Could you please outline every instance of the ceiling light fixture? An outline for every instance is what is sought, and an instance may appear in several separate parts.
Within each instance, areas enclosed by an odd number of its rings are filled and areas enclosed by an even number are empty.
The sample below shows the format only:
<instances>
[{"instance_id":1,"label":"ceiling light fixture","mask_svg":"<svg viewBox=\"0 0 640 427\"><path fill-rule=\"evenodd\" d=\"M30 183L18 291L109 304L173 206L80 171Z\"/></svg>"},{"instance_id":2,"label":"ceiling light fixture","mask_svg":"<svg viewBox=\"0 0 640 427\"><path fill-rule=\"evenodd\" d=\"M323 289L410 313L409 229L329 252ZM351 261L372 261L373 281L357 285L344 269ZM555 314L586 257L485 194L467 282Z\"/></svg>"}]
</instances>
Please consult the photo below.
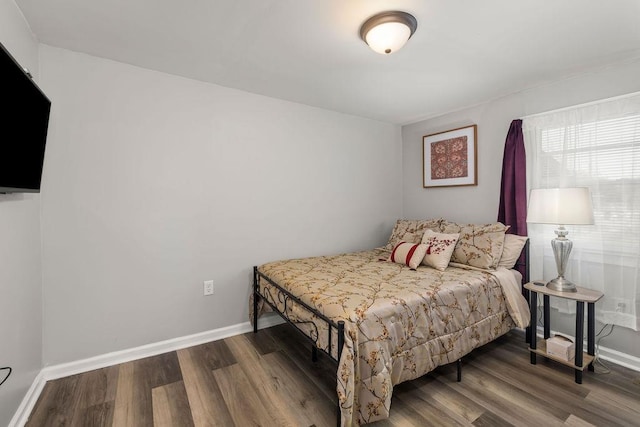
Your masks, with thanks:
<instances>
[{"instance_id":1,"label":"ceiling light fixture","mask_svg":"<svg viewBox=\"0 0 640 427\"><path fill-rule=\"evenodd\" d=\"M360 29L360 37L376 52L382 54L390 54L402 48L407 41L414 33L417 27L417 21L415 17L408 13L399 11L388 11L374 15L364 22Z\"/></svg>"}]
</instances>

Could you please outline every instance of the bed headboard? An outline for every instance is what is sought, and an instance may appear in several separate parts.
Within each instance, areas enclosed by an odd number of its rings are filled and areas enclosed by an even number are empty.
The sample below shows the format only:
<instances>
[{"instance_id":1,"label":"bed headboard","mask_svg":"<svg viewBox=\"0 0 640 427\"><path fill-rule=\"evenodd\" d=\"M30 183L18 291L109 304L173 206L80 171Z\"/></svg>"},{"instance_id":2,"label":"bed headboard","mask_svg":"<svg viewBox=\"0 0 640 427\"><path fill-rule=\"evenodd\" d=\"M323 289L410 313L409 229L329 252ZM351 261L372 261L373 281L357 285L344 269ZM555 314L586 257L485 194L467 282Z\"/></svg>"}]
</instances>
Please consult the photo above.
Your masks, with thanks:
<instances>
[{"instance_id":1,"label":"bed headboard","mask_svg":"<svg viewBox=\"0 0 640 427\"><path fill-rule=\"evenodd\" d=\"M529 290L525 289L523 285L530 281L530 240L527 240L520 256L514 267L523 274L523 282L521 285L521 289L522 293L527 301L529 303ZM531 343L532 331L531 327L528 325L525 329L525 343Z\"/></svg>"},{"instance_id":2,"label":"bed headboard","mask_svg":"<svg viewBox=\"0 0 640 427\"><path fill-rule=\"evenodd\" d=\"M530 247L530 240L527 240L522 250L522 252L518 260L515 265L515 269L517 269L523 276L523 281L522 286L530 281L530 271L529 267L530 261L529 257ZM523 292L524 294L524 287Z\"/></svg>"}]
</instances>

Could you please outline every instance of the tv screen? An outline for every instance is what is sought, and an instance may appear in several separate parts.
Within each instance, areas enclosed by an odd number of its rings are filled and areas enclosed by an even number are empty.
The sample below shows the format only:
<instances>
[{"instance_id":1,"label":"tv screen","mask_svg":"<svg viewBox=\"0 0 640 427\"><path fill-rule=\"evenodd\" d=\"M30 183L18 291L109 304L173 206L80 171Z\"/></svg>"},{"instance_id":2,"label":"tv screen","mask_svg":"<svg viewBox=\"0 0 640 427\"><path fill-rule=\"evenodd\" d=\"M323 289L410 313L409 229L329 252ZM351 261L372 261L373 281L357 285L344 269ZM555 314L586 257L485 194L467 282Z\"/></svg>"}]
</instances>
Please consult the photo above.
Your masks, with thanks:
<instances>
[{"instance_id":1,"label":"tv screen","mask_svg":"<svg viewBox=\"0 0 640 427\"><path fill-rule=\"evenodd\" d=\"M51 102L38 87L23 68L14 59L1 43L0 46L0 102L4 106L0 115L0 193L17 192L39 192L40 188Z\"/></svg>"}]
</instances>

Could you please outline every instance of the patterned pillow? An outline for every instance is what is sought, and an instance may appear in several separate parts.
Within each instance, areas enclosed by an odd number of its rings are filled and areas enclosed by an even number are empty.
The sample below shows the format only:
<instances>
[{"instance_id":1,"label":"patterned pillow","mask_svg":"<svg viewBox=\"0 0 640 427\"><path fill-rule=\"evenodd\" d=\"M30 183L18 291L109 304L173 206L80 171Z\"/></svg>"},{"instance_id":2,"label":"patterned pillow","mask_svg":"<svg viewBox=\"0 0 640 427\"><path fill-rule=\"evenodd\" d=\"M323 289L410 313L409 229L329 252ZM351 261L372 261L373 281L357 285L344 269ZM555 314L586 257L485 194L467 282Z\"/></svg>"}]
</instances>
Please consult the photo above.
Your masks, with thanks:
<instances>
[{"instance_id":1,"label":"patterned pillow","mask_svg":"<svg viewBox=\"0 0 640 427\"><path fill-rule=\"evenodd\" d=\"M449 234L437 233L427 228L421 242L427 246L427 250L424 258L422 264L432 267L440 271L444 271L448 265L456 245L459 235L457 234Z\"/></svg>"},{"instance_id":2,"label":"patterned pillow","mask_svg":"<svg viewBox=\"0 0 640 427\"><path fill-rule=\"evenodd\" d=\"M391 250L401 241L412 243L420 243L425 230L430 229L434 231L440 231L442 219L418 220L409 220L401 219L397 221L386 246L386 249Z\"/></svg>"},{"instance_id":3,"label":"patterned pillow","mask_svg":"<svg viewBox=\"0 0 640 427\"><path fill-rule=\"evenodd\" d=\"M459 238L450 261L485 269L495 269L498 265L504 247L505 234L509 227L501 223L485 224L460 224L444 221L442 224L442 232L450 234L453 233L459 233Z\"/></svg>"},{"instance_id":4,"label":"patterned pillow","mask_svg":"<svg viewBox=\"0 0 640 427\"><path fill-rule=\"evenodd\" d=\"M513 269L529 237L511 234L505 234L504 246L502 254L497 267L503 267L509 269Z\"/></svg>"},{"instance_id":5,"label":"patterned pillow","mask_svg":"<svg viewBox=\"0 0 640 427\"><path fill-rule=\"evenodd\" d=\"M394 248L388 260L389 261L408 266L414 270L419 266L427 251L427 246L423 244L417 244L405 242L399 242Z\"/></svg>"}]
</instances>

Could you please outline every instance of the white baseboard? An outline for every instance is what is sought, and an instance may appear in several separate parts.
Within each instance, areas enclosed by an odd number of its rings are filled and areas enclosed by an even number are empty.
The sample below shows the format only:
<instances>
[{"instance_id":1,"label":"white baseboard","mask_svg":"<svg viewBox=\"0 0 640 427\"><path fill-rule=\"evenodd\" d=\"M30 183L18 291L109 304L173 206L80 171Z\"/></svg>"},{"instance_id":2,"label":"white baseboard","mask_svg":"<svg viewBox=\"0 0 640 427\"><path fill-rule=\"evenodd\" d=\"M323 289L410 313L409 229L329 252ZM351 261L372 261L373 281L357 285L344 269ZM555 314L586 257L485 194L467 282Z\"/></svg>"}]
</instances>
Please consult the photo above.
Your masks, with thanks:
<instances>
[{"instance_id":1,"label":"white baseboard","mask_svg":"<svg viewBox=\"0 0 640 427\"><path fill-rule=\"evenodd\" d=\"M640 358L611 349L601 346L600 345L599 352L599 358L609 361L621 366L640 372Z\"/></svg>"},{"instance_id":2,"label":"white baseboard","mask_svg":"<svg viewBox=\"0 0 640 427\"><path fill-rule=\"evenodd\" d=\"M243 323L191 335L176 338L97 356L85 359L67 363L45 367L42 372L46 381L60 378L135 360L201 344L249 332L253 330L249 322ZM258 323L260 329L267 328L284 322L280 316L272 314L261 317Z\"/></svg>"},{"instance_id":3,"label":"white baseboard","mask_svg":"<svg viewBox=\"0 0 640 427\"><path fill-rule=\"evenodd\" d=\"M44 367L38 375L27 392L14 416L9 424L9 427L17 427L25 425L47 381L65 377L143 358L202 344L249 332L254 330L249 322L243 323L195 334L136 347L67 363ZM284 323L281 317L273 313L268 313L261 317L258 323L260 329L266 328Z\"/></svg>"},{"instance_id":4,"label":"white baseboard","mask_svg":"<svg viewBox=\"0 0 640 427\"><path fill-rule=\"evenodd\" d=\"M636 371L640 372L640 358L635 356L620 352L600 345L596 350L599 358L616 364ZM539 326L537 328L537 336L541 339L544 335L543 327ZM561 332L550 330L551 335L558 333L568 337L575 341L575 337ZM586 339L583 343L583 347L586 352L587 344Z\"/></svg>"},{"instance_id":5,"label":"white baseboard","mask_svg":"<svg viewBox=\"0 0 640 427\"><path fill-rule=\"evenodd\" d=\"M31 385L17 410L8 425L8 427L16 427L25 425L45 385L46 381L41 371L36 377Z\"/></svg>"}]
</instances>

